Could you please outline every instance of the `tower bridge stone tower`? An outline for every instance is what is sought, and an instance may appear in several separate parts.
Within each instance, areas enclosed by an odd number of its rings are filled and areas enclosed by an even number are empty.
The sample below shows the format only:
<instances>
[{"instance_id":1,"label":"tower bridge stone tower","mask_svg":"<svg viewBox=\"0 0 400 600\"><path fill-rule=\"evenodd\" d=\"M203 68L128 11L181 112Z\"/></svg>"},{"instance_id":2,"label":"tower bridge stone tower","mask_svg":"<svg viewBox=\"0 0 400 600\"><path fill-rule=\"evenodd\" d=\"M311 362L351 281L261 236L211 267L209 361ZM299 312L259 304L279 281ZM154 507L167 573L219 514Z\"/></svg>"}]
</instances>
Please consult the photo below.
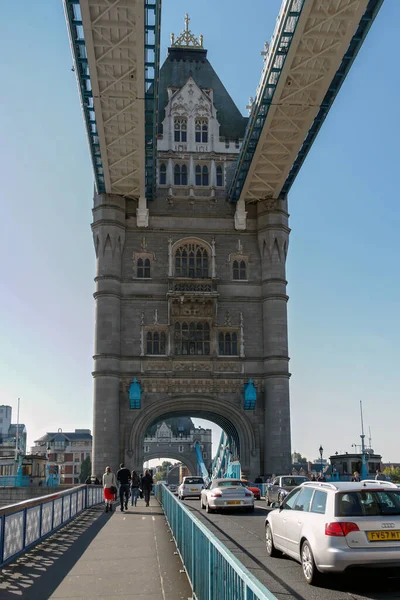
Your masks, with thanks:
<instances>
[{"instance_id":1,"label":"tower bridge stone tower","mask_svg":"<svg viewBox=\"0 0 400 600\"><path fill-rule=\"evenodd\" d=\"M241 115L208 60L201 41L192 36L187 23L186 30L170 47L160 74L157 175L156 198L148 204L149 220L146 229L137 218L138 199L104 194L95 196L92 225L97 262L95 301L96 305L94 372L94 429L93 470L98 475L108 463L115 469L122 459L127 465L140 471L146 457L144 440L149 427L170 417L191 416L210 420L221 426L229 435L233 451L240 459L243 471L248 477L286 471L290 464L290 430L286 276L285 269L289 232L286 200L258 202L247 206L247 230L236 232L234 218L235 206L227 202L227 189L248 120ZM256 391L256 404L245 404L245 388L251 379Z\"/></svg>"},{"instance_id":2,"label":"tower bridge stone tower","mask_svg":"<svg viewBox=\"0 0 400 600\"><path fill-rule=\"evenodd\" d=\"M211 429L205 429L200 427L196 428L190 419L167 419L152 426L146 433L144 440L144 457L145 461L156 458L165 457L177 460L185 464L192 475L198 474L197 459L195 448L196 441L199 443L204 462L208 468L211 464L212 460L212 433Z\"/></svg>"}]
</instances>

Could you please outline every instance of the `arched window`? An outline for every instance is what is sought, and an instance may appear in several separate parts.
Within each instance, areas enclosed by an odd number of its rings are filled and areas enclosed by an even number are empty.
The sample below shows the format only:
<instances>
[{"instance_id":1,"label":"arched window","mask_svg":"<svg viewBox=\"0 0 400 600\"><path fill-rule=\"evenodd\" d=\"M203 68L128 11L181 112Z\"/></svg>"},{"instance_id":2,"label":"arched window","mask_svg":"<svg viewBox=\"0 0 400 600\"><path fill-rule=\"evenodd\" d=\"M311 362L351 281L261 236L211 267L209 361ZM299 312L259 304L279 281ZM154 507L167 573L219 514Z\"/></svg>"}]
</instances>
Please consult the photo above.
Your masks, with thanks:
<instances>
[{"instance_id":1,"label":"arched window","mask_svg":"<svg viewBox=\"0 0 400 600\"><path fill-rule=\"evenodd\" d=\"M175 276L178 277L203 278L208 278L208 267L209 259L207 250L203 247L195 243L188 243L177 248L175 255Z\"/></svg>"},{"instance_id":2,"label":"arched window","mask_svg":"<svg viewBox=\"0 0 400 600\"><path fill-rule=\"evenodd\" d=\"M209 175L208 168L205 164L202 169L202 185L204 186L208 186L209 184Z\"/></svg>"},{"instance_id":3,"label":"arched window","mask_svg":"<svg viewBox=\"0 0 400 600\"><path fill-rule=\"evenodd\" d=\"M206 119L196 119L195 122L195 139L196 143L207 143L208 141L208 120Z\"/></svg>"},{"instance_id":4,"label":"arched window","mask_svg":"<svg viewBox=\"0 0 400 600\"><path fill-rule=\"evenodd\" d=\"M238 356L238 351L237 332L220 332L218 342L219 340L219 355L224 356Z\"/></svg>"},{"instance_id":5,"label":"arched window","mask_svg":"<svg viewBox=\"0 0 400 600\"><path fill-rule=\"evenodd\" d=\"M202 168L201 165L197 165L195 169L195 182L196 186L208 186L209 184L209 175L208 166L204 165Z\"/></svg>"},{"instance_id":6,"label":"arched window","mask_svg":"<svg viewBox=\"0 0 400 600\"><path fill-rule=\"evenodd\" d=\"M243 260L240 261L237 260L233 261L233 279L236 280L245 280L247 279L246 266L246 262Z\"/></svg>"},{"instance_id":7,"label":"arched window","mask_svg":"<svg viewBox=\"0 0 400 600\"><path fill-rule=\"evenodd\" d=\"M174 168L174 185L178 186L183 185L181 186L186 186L187 184L187 167L185 164L181 165L180 164L176 164Z\"/></svg>"},{"instance_id":8,"label":"arched window","mask_svg":"<svg viewBox=\"0 0 400 600\"><path fill-rule=\"evenodd\" d=\"M195 169L195 182L196 186L201 186L201 179L202 181L201 172L201 166L199 165L197 165Z\"/></svg>"},{"instance_id":9,"label":"arched window","mask_svg":"<svg viewBox=\"0 0 400 600\"><path fill-rule=\"evenodd\" d=\"M144 259L140 257L137 261L137 277L140 278L150 278L151 276L151 265L149 257Z\"/></svg>"},{"instance_id":10,"label":"arched window","mask_svg":"<svg viewBox=\"0 0 400 600\"><path fill-rule=\"evenodd\" d=\"M165 332L149 331L146 337L146 353L149 355L165 355L166 343L166 336Z\"/></svg>"},{"instance_id":11,"label":"arched window","mask_svg":"<svg viewBox=\"0 0 400 600\"><path fill-rule=\"evenodd\" d=\"M186 142L187 140L187 119L185 118L175 118L174 121L174 141L177 142Z\"/></svg>"},{"instance_id":12,"label":"arched window","mask_svg":"<svg viewBox=\"0 0 400 600\"><path fill-rule=\"evenodd\" d=\"M216 184L218 187L223 186L223 171L221 166L218 166L216 170Z\"/></svg>"},{"instance_id":13,"label":"arched window","mask_svg":"<svg viewBox=\"0 0 400 600\"><path fill-rule=\"evenodd\" d=\"M206 322L176 322L174 329L175 354L180 355L210 355L210 325Z\"/></svg>"},{"instance_id":14,"label":"arched window","mask_svg":"<svg viewBox=\"0 0 400 600\"><path fill-rule=\"evenodd\" d=\"M160 166L159 175L159 181L160 185L165 185L166 183L166 170L167 172L166 166L163 162Z\"/></svg>"}]
</instances>

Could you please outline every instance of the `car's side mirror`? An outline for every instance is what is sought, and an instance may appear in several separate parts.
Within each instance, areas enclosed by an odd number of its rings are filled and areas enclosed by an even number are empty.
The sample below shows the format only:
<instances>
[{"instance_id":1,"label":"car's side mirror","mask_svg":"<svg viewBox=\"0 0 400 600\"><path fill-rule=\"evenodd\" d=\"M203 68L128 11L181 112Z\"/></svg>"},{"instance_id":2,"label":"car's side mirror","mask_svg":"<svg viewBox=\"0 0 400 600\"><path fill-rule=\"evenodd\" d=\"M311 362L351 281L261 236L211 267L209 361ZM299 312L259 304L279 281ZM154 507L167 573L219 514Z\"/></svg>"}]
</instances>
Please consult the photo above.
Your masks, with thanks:
<instances>
[{"instance_id":1,"label":"car's side mirror","mask_svg":"<svg viewBox=\"0 0 400 600\"><path fill-rule=\"evenodd\" d=\"M271 505L271 506L274 510L276 508L280 508L282 505L282 503L278 502L273 502Z\"/></svg>"}]
</instances>

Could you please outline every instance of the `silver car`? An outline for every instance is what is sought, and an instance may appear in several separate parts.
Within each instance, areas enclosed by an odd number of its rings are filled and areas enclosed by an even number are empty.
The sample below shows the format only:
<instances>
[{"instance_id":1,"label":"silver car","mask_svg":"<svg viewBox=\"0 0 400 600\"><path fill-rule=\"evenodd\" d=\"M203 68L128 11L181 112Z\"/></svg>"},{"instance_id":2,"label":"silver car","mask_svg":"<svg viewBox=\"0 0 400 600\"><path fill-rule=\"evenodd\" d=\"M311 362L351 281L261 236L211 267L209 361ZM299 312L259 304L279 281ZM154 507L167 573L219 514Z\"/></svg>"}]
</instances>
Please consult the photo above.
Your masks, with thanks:
<instances>
[{"instance_id":1,"label":"silver car","mask_svg":"<svg viewBox=\"0 0 400 600\"><path fill-rule=\"evenodd\" d=\"M239 508L243 509L247 512L254 512L254 494L245 486L242 481L237 479L222 478L222 479L213 479L201 493L201 508L206 509L208 513L223 509Z\"/></svg>"},{"instance_id":2,"label":"silver car","mask_svg":"<svg viewBox=\"0 0 400 600\"><path fill-rule=\"evenodd\" d=\"M181 501L188 497L196 497L200 498L201 492L204 486L204 481L202 477L198 476L187 476L183 478L182 482L178 488L178 497Z\"/></svg>"},{"instance_id":3,"label":"silver car","mask_svg":"<svg viewBox=\"0 0 400 600\"><path fill-rule=\"evenodd\" d=\"M394 484L388 482L371 480L372 481L323 483L317 482L308 482L293 490L277 508L269 513L265 522L266 549L269 556L278 556L283 552L301 563L306 583L315 584L323 572L342 572L353 566L371 567L376 566L400 566L400 489Z\"/></svg>"},{"instance_id":4,"label":"silver car","mask_svg":"<svg viewBox=\"0 0 400 600\"><path fill-rule=\"evenodd\" d=\"M267 506L274 502L282 502L291 490L305 482L309 481L308 477L302 476L290 475L281 476L275 477L271 483L267 485L265 493L265 498Z\"/></svg>"}]
</instances>

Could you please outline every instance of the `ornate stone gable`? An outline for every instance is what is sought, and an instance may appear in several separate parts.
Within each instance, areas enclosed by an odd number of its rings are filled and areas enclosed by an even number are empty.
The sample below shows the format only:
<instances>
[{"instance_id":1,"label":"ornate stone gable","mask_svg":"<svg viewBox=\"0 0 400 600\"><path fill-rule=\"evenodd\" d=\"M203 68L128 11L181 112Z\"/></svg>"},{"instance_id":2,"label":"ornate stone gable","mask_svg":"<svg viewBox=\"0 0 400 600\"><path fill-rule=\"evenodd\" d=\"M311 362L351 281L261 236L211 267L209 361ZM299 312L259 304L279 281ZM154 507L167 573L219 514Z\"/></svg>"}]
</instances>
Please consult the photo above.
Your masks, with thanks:
<instances>
[{"instance_id":1,"label":"ornate stone gable","mask_svg":"<svg viewBox=\"0 0 400 600\"><path fill-rule=\"evenodd\" d=\"M216 110L210 98L198 86L191 76L184 86L179 90L173 94L167 108L166 114L173 117L181 116L192 117L199 117L216 118Z\"/></svg>"}]
</instances>

